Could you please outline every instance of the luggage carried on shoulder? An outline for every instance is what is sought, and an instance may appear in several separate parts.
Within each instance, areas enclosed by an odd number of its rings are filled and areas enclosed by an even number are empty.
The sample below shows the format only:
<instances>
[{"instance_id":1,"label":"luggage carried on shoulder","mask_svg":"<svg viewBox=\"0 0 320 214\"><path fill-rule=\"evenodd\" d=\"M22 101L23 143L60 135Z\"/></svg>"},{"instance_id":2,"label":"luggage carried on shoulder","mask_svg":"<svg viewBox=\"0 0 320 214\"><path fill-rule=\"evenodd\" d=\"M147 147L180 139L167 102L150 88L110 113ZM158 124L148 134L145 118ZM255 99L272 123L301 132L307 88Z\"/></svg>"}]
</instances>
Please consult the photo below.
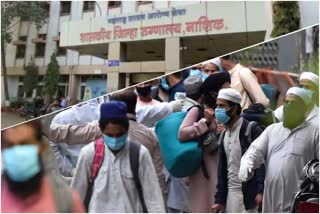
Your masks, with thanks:
<instances>
[{"instance_id":1,"label":"luggage carried on shoulder","mask_svg":"<svg viewBox=\"0 0 320 214\"><path fill-rule=\"evenodd\" d=\"M184 142L179 141L178 136L180 126L188 112L176 112L161 120L156 124L155 131L159 141L161 153L166 168L174 177L181 178L193 175L201 166L203 151L198 142L195 140ZM196 106L200 108L200 106Z\"/></svg>"}]
</instances>

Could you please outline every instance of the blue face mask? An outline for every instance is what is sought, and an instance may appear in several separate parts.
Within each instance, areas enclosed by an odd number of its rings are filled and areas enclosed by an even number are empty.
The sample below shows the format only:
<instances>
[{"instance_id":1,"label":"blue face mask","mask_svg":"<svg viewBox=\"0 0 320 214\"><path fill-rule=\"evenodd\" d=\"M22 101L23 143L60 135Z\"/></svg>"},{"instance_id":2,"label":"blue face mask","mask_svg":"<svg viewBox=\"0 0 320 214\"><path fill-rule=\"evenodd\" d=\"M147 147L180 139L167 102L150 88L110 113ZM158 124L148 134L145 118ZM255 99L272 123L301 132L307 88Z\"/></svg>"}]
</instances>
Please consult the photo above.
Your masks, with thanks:
<instances>
[{"instance_id":1,"label":"blue face mask","mask_svg":"<svg viewBox=\"0 0 320 214\"><path fill-rule=\"evenodd\" d=\"M193 69L195 70L190 70L189 75L190 76L200 76L201 77L202 76L202 72L198 69Z\"/></svg>"},{"instance_id":2,"label":"blue face mask","mask_svg":"<svg viewBox=\"0 0 320 214\"><path fill-rule=\"evenodd\" d=\"M160 83L161 81L161 85L164 90L167 91L171 88L170 87L167 82L167 80L163 77L162 76Z\"/></svg>"},{"instance_id":3,"label":"blue face mask","mask_svg":"<svg viewBox=\"0 0 320 214\"><path fill-rule=\"evenodd\" d=\"M304 89L308 97L311 102L312 105L313 97L314 92L308 89Z\"/></svg>"},{"instance_id":4,"label":"blue face mask","mask_svg":"<svg viewBox=\"0 0 320 214\"><path fill-rule=\"evenodd\" d=\"M39 149L37 145L20 145L10 148L4 149L2 153L3 156L4 168L9 178L16 182L22 182L26 181L30 179L40 172L41 166L40 168L39 153Z\"/></svg>"},{"instance_id":5,"label":"blue face mask","mask_svg":"<svg viewBox=\"0 0 320 214\"><path fill-rule=\"evenodd\" d=\"M222 108L216 108L215 111L215 116L218 121L224 124L227 124L231 118L228 114L227 116L227 110Z\"/></svg>"},{"instance_id":6,"label":"blue face mask","mask_svg":"<svg viewBox=\"0 0 320 214\"><path fill-rule=\"evenodd\" d=\"M126 134L123 135L117 138L111 137L109 136L104 134L103 136L104 142L111 150L117 151L123 148L126 144L128 136L127 132Z\"/></svg>"},{"instance_id":7,"label":"blue face mask","mask_svg":"<svg viewBox=\"0 0 320 214\"><path fill-rule=\"evenodd\" d=\"M210 75L206 74L202 74L202 81L205 81L208 77Z\"/></svg>"}]
</instances>

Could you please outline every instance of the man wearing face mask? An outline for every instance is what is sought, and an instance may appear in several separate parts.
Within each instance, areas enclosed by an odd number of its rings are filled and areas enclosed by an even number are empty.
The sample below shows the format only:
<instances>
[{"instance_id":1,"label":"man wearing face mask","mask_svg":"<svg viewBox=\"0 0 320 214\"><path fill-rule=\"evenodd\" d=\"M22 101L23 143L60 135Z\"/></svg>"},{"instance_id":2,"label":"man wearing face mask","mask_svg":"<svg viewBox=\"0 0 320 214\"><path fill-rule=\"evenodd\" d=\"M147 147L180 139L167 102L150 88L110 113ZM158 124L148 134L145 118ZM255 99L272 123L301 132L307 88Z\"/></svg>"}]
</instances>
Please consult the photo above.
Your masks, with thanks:
<instances>
[{"instance_id":1,"label":"man wearing face mask","mask_svg":"<svg viewBox=\"0 0 320 214\"><path fill-rule=\"evenodd\" d=\"M217 107L215 110L215 116L217 120L225 125L226 131L222 133L220 146L219 157L218 175L217 192L215 196L215 203L212 207L213 211L215 212L223 210L230 213L257 212L257 207L261 206L264 183L264 166L263 166L256 170L254 177L247 182L242 183L238 176L240 165L240 160L242 155L249 147L251 143L245 133L246 133L249 122L240 116L242 110L240 105L241 101L241 94L232 88L220 89L217 99ZM258 126L252 126L251 129L252 138L255 139L262 133L262 129Z\"/></svg>"},{"instance_id":2,"label":"man wearing face mask","mask_svg":"<svg viewBox=\"0 0 320 214\"><path fill-rule=\"evenodd\" d=\"M164 90L168 95L168 102L174 101L174 97L177 91L178 92L185 92L184 89L183 81L181 72L176 72L171 74L170 74L161 78L160 81L160 85L163 91Z\"/></svg>"},{"instance_id":3,"label":"man wearing face mask","mask_svg":"<svg viewBox=\"0 0 320 214\"><path fill-rule=\"evenodd\" d=\"M299 87L302 88L309 90L308 93L310 93L310 96L312 96L312 102L307 106L307 110L306 114L308 115L305 121L309 121L314 124L318 126L319 126L319 107L318 109L319 103L319 77L315 74L311 72L303 72L300 77L299 82ZM274 111L275 116L279 121L283 121L283 105L282 105Z\"/></svg>"},{"instance_id":4,"label":"man wearing face mask","mask_svg":"<svg viewBox=\"0 0 320 214\"><path fill-rule=\"evenodd\" d=\"M221 59L217 58L209 62L204 64L202 67L201 73L202 75L202 80L205 81L211 74L218 73L219 71L220 60Z\"/></svg>"},{"instance_id":5,"label":"man wearing face mask","mask_svg":"<svg viewBox=\"0 0 320 214\"><path fill-rule=\"evenodd\" d=\"M104 150L102 163L92 184L92 191L89 199L88 212L111 212L115 213L136 212L144 212L144 204L147 212L165 212L164 203L160 187L150 154L144 146L140 145L139 152L134 153L132 144L136 144L128 138L129 121L127 115L127 107L125 103L118 101L111 101L100 106L100 117L99 124L103 137L98 140L103 143ZM78 162L73 180L71 185L80 193L80 197L85 201L89 185L89 180L91 176L91 167L96 153L95 148L97 142L88 145L83 148L80 153ZM131 168L131 158L135 158L139 162L138 171L134 172ZM134 176L137 172L139 181L141 185L140 192L136 185ZM132 157L132 154L139 155L139 157Z\"/></svg>"},{"instance_id":6,"label":"man wearing face mask","mask_svg":"<svg viewBox=\"0 0 320 214\"><path fill-rule=\"evenodd\" d=\"M302 169L310 160L319 158L319 131L318 127L306 120L306 116L307 106L311 103L311 98L306 90L298 87L292 87L287 91L283 111L284 121L279 123L273 124L266 128L259 138L254 141L241 160L241 166L239 172L239 178L243 181L250 179L253 170L258 167L264 162L266 166L266 171L265 188L263 202L263 212L289 212L294 193L298 191L300 183L299 179Z\"/></svg>"},{"instance_id":7,"label":"man wearing face mask","mask_svg":"<svg viewBox=\"0 0 320 214\"><path fill-rule=\"evenodd\" d=\"M156 100L153 99L151 95L152 90L150 89L152 88L150 83L144 83L146 84L141 84L135 88L138 95L136 109L137 122L138 122L148 127L153 127L156 122L166 117L173 112L181 111L181 110L183 106L183 100L173 100L169 102L160 102Z\"/></svg>"},{"instance_id":8,"label":"man wearing face mask","mask_svg":"<svg viewBox=\"0 0 320 214\"><path fill-rule=\"evenodd\" d=\"M144 83L142 84L141 84L136 87L136 91L138 96L137 101L137 106L154 105L159 104L160 102L152 98L151 94L152 92L152 87L150 83Z\"/></svg>"},{"instance_id":9,"label":"man wearing face mask","mask_svg":"<svg viewBox=\"0 0 320 214\"><path fill-rule=\"evenodd\" d=\"M32 121L18 126L3 130L1 134L2 144L2 159L4 168L4 172L2 176L1 193L1 212L9 212L18 213L22 212L33 213L48 213L63 212L67 213L72 212L77 213L85 211L78 194L72 191L64 185L55 182L56 177L51 176L44 165L47 163L42 157L47 151L48 145L43 142L41 130L41 126L39 121Z\"/></svg>"}]
</instances>

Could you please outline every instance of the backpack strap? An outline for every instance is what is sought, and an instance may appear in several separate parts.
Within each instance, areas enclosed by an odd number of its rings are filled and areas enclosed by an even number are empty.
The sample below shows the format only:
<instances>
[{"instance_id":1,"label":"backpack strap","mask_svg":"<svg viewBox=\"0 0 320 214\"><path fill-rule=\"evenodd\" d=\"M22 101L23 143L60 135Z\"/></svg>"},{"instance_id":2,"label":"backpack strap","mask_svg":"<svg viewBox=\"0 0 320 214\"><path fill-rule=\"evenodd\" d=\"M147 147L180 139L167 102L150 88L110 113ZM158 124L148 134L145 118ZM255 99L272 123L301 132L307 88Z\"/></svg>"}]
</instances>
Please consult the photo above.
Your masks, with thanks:
<instances>
[{"instance_id":1,"label":"backpack strap","mask_svg":"<svg viewBox=\"0 0 320 214\"><path fill-rule=\"evenodd\" d=\"M131 142L129 144L129 149L130 165L136 187L138 191L139 198L143 209L143 213L147 213L148 212L146 206L143 195L142 186L140 182L139 175L139 166L140 148L141 146L142 145Z\"/></svg>"},{"instance_id":2,"label":"backpack strap","mask_svg":"<svg viewBox=\"0 0 320 214\"><path fill-rule=\"evenodd\" d=\"M71 190L68 186L67 184L63 183L63 184L56 179L52 176L49 176L50 181L54 199L56 206L56 213L72 213L74 205L73 202L73 198Z\"/></svg>"},{"instance_id":3,"label":"backpack strap","mask_svg":"<svg viewBox=\"0 0 320 214\"><path fill-rule=\"evenodd\" d=\"M206 165L204 160L204 156L202 156L201 164L201 168L204 176L206 179L210 179L209 172L208 174L208 169ZM204 117L204 106L202 105L193 105L195 106L191 106L187 111L190 111L193 107L197 107L199 111L198 118L197 122L198 121ZM199 145L203 150L203 146L202 148L201 143L199 143Z\"/></svg>"},{"instance_id":4,"label":"backpack strap","mask_svg":"<svg viewBox=\"0 0 320 214\"><path fill-rule=\"evenodd\" d=\"M223 142L226 130L223 130L220 134L218 141L218 145L224 144L223 143Z\"/></svg>"},{"instance_id":5,"label":"backpack strap","mask_svg":"<svg viewBox=\"0 0 320 214\"><path fill-rule=\"evenodd\" d=\"M197 107L199 110L198 121L202 118L204 117L204 107L201 105L196 105L192 106L188 109L187 110L188 113L192 108Z\"/></svg>"},{"instance_id":6,"label":"backpack strap","mask_svg":"<svg viewBox=\"0 0 320 214\"><path fill-rule=\"evenodd\" d=\"M105 148L104 143L102 138L96 140L94 144L95 148L95 152L93 160L91 166L91 174L89 179L88 188L85 196L84 203L85 206L88 212L88 210L90 201L92 196L94 183L95 179L96 178L101 167L104 159L104 153Z\"/></svg>"},{"instance_id":7,"label":"backpack strap","mask_svg":"<svg viewBox=\"0 0 320 214\"><path fill-rule=\"evenodd\" d=\"M247 127L245 132L245 136L248 140L248 143L251 144L253 140L252 139L252 129L256 127L254 126L260 125L255 121L250 121Z\"/></svg>"}]
</instances>

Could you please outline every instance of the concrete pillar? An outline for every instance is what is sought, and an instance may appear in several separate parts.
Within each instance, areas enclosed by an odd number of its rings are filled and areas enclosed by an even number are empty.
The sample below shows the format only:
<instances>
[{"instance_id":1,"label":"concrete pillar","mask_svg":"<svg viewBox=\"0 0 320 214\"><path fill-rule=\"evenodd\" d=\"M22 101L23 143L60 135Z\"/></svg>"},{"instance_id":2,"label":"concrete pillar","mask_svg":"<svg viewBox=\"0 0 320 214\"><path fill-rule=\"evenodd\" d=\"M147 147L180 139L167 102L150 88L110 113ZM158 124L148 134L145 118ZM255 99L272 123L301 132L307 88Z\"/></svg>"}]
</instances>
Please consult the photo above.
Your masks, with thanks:
<instances>
[{"instance_id":1,"label":"concrete pillar","mask_svg":"<svg viewBox=\"0 0 320 214\"><path fill-rule=\"evenodd\" d=\"M53 41L53 37L58 36L59 36L59 28L60 8L60 1L51 1L50 4L49 20L48 25L48 29L46 42L45 57L45 65L49 65L51 56L53 53L57 48L57 42L55 41Z\"/></svg>"},{"instance_id":2,"label":"concrete pillar","mask_svg":"<svg viewBox=\"0 0 320 214\"><path fill-rule=\"evenodd\" d=\"M166 38L165 41L165 67L166 73L172 72L180 69L181 65L180 48L180 38Z\"/></svg>"},{"instance_id":3,"label":"concrete pillar","mask_svg":"<svg viewBox=\"0 0 320 214\"><path fill-rule=\"evenodd\" d=\"M77 98L78 87L80 84L80 79L77 75L73 74L70 74L69 76L69 80L68 95L71 101L71 104L78 99Z\"/></svg>"},{"instance_id":4,"label":"concrete pillar","mask_svg":"<svg viewBox=\"0 0 320 214\"><path fill-rule=\"evenodd\" d=\"M125 87L129 87L130 85L130 74L127 73L126 76L126 80Z\"/></svg>"},{"instance_id":5,"label":"concrete pillar","mask_svg":"<svg viewBox=\"0 0 320 214\"><path fill-rule=\"evenodd\" d=\"M111 71L112 72L108 73L107 80L107 93L109 93L118 90L119 84L119 66L113 66L112 68L111 66ZM108 52L108 60L119 60L120 62L121 56L121 43L119 42L112 42L114 43L109 43Z\"/></svg>"},{"instance_id":6,"label":"concrete pillar","mask_svg":"<svg viewBox=\"0 0 320 214\"><path fill-rule=\"evenodd\" d=\"M119 84L119 73L117 72L113 73L109 73L107 77L107 93L110 93L118 90Z\"/></svg>"}]
</instances>

